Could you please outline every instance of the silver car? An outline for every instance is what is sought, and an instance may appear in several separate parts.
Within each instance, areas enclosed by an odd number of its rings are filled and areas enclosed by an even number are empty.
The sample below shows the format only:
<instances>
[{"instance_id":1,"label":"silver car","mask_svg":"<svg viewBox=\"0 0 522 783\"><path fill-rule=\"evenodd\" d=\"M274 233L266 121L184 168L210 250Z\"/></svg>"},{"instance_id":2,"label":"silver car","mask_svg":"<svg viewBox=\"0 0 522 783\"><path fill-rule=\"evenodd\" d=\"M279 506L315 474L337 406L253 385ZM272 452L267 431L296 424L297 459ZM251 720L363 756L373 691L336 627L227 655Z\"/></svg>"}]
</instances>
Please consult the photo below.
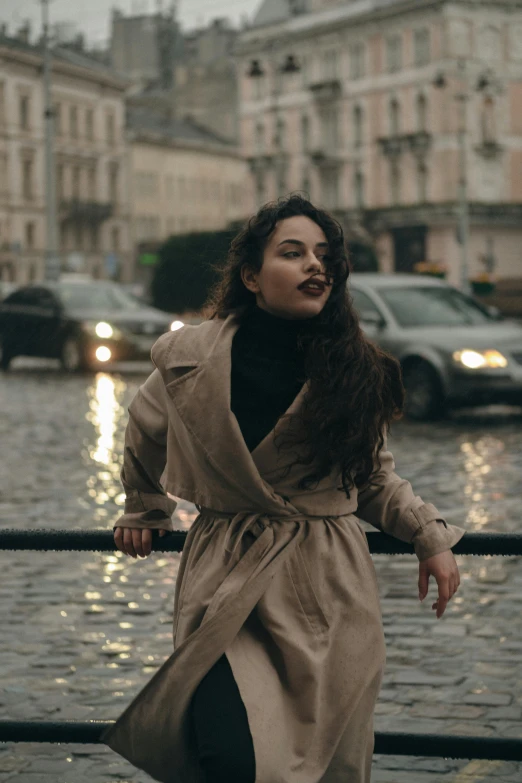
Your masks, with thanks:
<instances>
[{"instance_id":1,"label":"silver car","mask_svg":"<svg viewBox=\"0 0 522 783\"><path fill-rule=\"evenodd\" d=\"M494 308L487 308L441 280L424 276L402 274L352 274L348 284L365 333L375 342L398 359L402 366L406 397L405 414L414 419L434 419L448 408L496 403L522 405L522 325L503 319Z\"/></svg>"}]
</instances>

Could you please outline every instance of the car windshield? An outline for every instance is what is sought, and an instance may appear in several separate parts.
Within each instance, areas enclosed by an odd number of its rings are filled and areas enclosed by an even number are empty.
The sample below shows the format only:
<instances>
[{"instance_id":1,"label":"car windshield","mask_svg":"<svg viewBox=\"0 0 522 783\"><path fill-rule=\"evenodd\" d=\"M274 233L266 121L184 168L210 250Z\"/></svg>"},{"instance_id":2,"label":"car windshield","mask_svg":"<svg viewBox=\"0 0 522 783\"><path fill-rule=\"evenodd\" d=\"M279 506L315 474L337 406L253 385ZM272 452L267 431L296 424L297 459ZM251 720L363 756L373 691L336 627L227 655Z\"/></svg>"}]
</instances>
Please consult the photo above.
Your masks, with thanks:
<instances>
[{"instance_id":1,"label":"car windshield","mask_svg":"<svg viewBox=\"0 0 522 783\"><path fill-rule=\"evenodd\" d=\"M491 316L470 298L464 295L457 290L449 287L418 287L379 288L378 292L393 314L398 323L403 327L442 326L463 326L489 323L493 320Z\"/></svg>"},{"instance_id":2,"label":"car windshield","mask_svg":"<svg viewBox=\"0 0 522 783\"><path fill-rule=\"evenodd\" d=\"M143 308L143 304L129 294L121 290L117 286L104 283L59 283L57 289L66 308L70 310L114 311L131 310L136 310Z\"/></svg>"}]
</instances>

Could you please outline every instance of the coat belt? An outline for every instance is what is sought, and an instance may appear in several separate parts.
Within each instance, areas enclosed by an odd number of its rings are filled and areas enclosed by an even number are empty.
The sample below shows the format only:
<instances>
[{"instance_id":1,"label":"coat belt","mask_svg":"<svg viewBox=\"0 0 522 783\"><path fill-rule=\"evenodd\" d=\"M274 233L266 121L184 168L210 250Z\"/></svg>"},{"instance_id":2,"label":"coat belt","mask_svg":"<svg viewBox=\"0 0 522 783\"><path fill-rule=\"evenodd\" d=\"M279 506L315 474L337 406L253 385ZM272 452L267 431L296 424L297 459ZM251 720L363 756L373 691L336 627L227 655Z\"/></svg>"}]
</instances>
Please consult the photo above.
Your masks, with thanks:
<instances>
[{"instance_id":1,"label":"coat belt","mask_svg":"<svg viewBox=\"0 0 522 783\"><path fill-rule=\"evenodd\" d=\"M280 522L291 521L324 520L334 518L338 518L346 515L331 516L325 517L324 515L318 516L300 513L285 515L287 514L275 514L264 511L258 512L240 512L233 514L220 511L216 511L202 506L197 506L199 512L199 516L210 516L214 518L230 520L230 522L225 538L225 548L226 552L232 555L237 551L246 532L251 530L258 522L263 530L274 521Z\"/></svg>"}]
</instances>

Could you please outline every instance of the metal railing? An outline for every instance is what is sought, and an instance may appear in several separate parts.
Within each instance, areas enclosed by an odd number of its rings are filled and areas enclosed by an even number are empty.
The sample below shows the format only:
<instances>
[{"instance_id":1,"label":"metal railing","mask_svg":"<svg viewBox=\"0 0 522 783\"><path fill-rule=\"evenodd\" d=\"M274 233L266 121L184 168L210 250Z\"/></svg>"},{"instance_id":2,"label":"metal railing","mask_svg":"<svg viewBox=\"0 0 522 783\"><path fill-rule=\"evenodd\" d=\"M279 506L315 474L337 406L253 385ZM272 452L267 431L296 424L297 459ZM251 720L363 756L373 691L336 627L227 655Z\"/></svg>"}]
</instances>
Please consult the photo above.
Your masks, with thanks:
<instances>
[{"instance_id":1,"label":"metal railing","mask_svg":"<svg viewBox=\"0 0 522 783\"><path fill-rule=\"evenodd\" d=\"M400 732L375 732L374 754L461 759L481 759L511 761L522 761L522 740L498 738L404 733ZM115 548L112 531L54 530L11 530L0 531L0 550L11 551L89 551L114 552ZM10 742L100 744L102 733L115 721L22 721L0 720L0 743ZM522 534L499 534L467 533L451 550L457 555L485 555L522 556ZM371 554L414 554L413 546L379 532L366 532ZM157 534L153 536L152 550L158 552L181 552L187 535L184 531L176 531L161 539Z\"/></svg>"}]
</instances>

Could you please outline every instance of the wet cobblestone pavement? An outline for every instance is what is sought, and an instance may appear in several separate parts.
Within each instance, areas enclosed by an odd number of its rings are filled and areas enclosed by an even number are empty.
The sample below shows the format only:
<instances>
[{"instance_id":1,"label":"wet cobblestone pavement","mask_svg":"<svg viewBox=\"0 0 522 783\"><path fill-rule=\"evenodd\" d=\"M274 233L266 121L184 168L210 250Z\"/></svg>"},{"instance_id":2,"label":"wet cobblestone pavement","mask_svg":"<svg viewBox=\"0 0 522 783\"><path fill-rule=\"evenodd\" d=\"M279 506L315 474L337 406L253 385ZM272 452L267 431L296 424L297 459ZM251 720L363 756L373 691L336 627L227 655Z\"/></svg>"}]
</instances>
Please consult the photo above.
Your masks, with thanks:
<instances>
[{"instance_id":1,"label":"wet cobblestone pavement","mask_svg":"<svg viewBox=\"0 0 522 783\"><path fill-rule=\"evenodd\" d=\"M179 555L157 556L135 561L120 554L0 552L0 719L114 719L170 653L173 598ZM439 622L430 608L435 587L421 606L417 597L417 565L414 557L375 556L387 643L387 672L376 710L376 729L522 738L522 564L519 558L458 558L462 579L461 589ZM5 528L111 528L124 503L119 475L127 406L147 372L70 378L54 370L18 369L0 379L0 524ZM472 531L521 531L522 417L518 412L459 414L437 425L398 423L390 440L400 474L411 480L417 493L437 505L450 521ZM114 780L141 783L151 780L102 746L0 745L0 783L107 783ZM513 782L522 780L522 763L421 759L375 756L372 783L470 783L477 781ZM186 529L196 515L193 506L181 501L176 515L179 526Z\"/></svg>"}]
</instances>

